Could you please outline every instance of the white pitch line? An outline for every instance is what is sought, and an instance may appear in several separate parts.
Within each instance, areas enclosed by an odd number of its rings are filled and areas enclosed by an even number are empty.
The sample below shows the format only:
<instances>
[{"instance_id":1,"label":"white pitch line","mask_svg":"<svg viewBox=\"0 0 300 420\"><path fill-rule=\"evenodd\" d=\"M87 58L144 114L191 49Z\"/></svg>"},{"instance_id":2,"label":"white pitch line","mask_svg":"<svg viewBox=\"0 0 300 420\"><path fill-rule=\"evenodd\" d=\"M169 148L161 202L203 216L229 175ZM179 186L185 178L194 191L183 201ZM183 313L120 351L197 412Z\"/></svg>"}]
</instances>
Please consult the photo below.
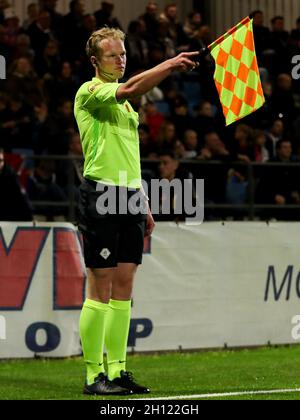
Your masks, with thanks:
<instances>
[{"instance_id":1,"label":"white pitch line","mask_svg":"<svg viewBox=\"0 0 300 420\"><path fill-rule=\"evenodd\" d=\"M284 390L282 389L280 390L259 391L239 392L224 393L208 394L191 395L181 396L177 396L157 398L139 399L135 399L136 401L140 400L143 401L154 400L152 401L169 400L180 400L203 399L217 398L230 397L247 396L264 395L283 394L296 393L300 393L300 389L288 389ZM300 394L299 397L300 400Z\"/></svg>"}]
</instances>

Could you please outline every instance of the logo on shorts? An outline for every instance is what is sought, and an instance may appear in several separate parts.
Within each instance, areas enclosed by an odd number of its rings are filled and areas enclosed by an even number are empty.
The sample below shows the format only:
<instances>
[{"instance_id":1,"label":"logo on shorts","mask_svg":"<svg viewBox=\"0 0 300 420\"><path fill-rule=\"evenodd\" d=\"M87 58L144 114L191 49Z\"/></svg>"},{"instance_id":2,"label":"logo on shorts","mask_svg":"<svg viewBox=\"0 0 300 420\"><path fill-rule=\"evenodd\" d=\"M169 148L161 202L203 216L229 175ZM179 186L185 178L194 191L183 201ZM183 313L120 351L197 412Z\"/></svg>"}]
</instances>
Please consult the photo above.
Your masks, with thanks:
<instances>
[{"instance_id":1,"label":"logo on shorts","mask_svg":"<svg viewBox=\"0 0 300 420\"><path fill-rule=\"evenodd\" d=\"M106 248L102 250L100 254L101 257L106 260L110 257L111 253L107 248Z\"/></svg>"}]
</instances>

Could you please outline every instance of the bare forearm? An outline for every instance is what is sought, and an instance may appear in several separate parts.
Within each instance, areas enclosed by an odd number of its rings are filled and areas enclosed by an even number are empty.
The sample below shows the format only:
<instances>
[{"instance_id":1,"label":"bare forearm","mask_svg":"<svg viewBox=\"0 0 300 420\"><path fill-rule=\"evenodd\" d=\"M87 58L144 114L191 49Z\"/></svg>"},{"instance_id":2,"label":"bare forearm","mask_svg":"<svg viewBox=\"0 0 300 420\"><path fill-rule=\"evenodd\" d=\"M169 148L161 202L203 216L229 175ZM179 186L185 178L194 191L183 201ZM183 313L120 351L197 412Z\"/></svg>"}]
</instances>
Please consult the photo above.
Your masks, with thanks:
<instances>
[{"instance_id":1,"label":"bare forearm","mask_svg":"<svg viewBox=\"0 0 300 420\"><path fill-rule=\"evenodd\" d=\"M151 69L133 77L126 82L124 87L128 92L132 92L132 96L141 96L148 92L156 86L158 85L171 74L173 70L172 63L168 60Z\"/></svg>"},{"instance_id":2,"label":"bare forearm","mask_svg":"<svg viewBox=\"0 0 300 420\"><path fill-rule=\"evenodd\" d=\"M118 89L117 96L117 100L125 99L129 99L134 97L141 96L148 92L156 86L158 85L165 79L174 71L188 71L192 70L197 67L197 63L192 61L194 56L198 55L198 52L191 53L183 53L176 57L168 60L162 63L150 70L144 72L131 78Z\"/></svg>"}]
</instances>

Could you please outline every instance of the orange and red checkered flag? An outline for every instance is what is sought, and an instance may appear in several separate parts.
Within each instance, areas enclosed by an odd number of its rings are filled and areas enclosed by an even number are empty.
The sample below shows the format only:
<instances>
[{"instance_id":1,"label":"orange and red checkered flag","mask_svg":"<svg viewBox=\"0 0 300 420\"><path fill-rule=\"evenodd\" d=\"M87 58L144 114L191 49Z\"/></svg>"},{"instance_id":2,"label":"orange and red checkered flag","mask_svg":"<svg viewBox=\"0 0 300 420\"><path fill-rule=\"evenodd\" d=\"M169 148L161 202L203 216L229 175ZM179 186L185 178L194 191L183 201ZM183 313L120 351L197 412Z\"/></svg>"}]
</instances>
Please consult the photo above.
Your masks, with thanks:
<instances>
[{"instance_id":1,"label":"orange and red checkered flag","mask_svg":"<svg viewBox=\"0 0 300 420\"><path fill-rule=\"evenodd\" d=\"M265 102L257 61L255 47L253 31L253 20L247 17L212 44L208 48L215 61L216 67L214 76L215 82L220 98L227 126L243 118L259 109Z\"/></svg>"}]
</instances>

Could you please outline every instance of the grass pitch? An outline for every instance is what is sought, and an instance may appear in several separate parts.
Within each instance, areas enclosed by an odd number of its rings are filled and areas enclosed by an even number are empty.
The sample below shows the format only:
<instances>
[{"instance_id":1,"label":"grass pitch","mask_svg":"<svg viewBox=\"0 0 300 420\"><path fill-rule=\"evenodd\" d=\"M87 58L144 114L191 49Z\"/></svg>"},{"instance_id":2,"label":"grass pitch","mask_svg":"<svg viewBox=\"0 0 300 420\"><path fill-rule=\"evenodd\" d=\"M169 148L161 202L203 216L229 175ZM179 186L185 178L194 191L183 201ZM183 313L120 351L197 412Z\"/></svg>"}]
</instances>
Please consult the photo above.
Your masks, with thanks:
<instances>
[{"instance_id":1,"label":"grass pitch","mask_svg":"<svg viewBox=\"0 0 300 420\"><path fill-rule=\"evenodd\" d=\"M138 382L151 388L150 398L189 396L207 394L296 389L300 389L300 345L291 347L269 348L253 350L211 352L186 354L182 353L148 356L130 356L128 360L128 370L133 371ZM87 397L82 394L85 371L82 359L60 360L0 361L0 400L100 400L103 398ZM211 399L258 400L300 400L300 393L296 392L291 393L256 395L243 395L232 397L216 397ZM117 399L108 397L103 400Z\"/></svg>"}]
</instances>

